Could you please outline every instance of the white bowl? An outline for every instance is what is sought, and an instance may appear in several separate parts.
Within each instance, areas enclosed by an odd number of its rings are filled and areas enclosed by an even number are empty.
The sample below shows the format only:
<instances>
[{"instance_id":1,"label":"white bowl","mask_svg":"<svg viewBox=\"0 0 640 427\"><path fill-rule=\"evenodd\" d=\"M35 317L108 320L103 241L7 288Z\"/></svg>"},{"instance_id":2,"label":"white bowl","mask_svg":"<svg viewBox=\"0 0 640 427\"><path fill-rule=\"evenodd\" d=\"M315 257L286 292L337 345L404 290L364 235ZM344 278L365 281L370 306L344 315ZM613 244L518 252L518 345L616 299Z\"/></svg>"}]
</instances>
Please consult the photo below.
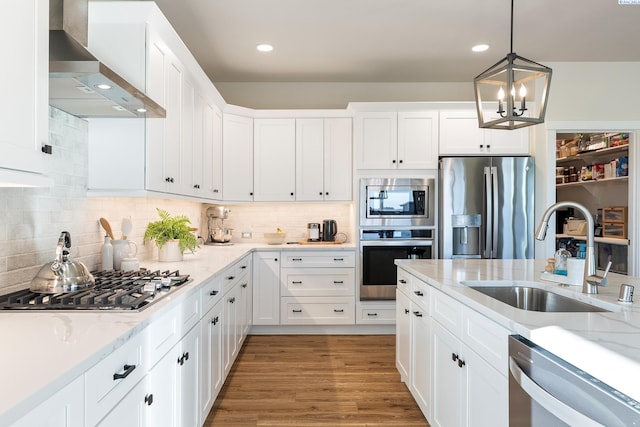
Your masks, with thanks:
<instances>
[{"instance_id":1,"label":"white bowl","mask_svg":"<svg viewBox=\"0 0 640 427\"><path fill-rule=\"evenodd\" d=\"M264 233L264 237L266 241L267 244L276 245L283 244L286 238L286 233L281 233L273 232L271 233Z\"/></svg>"}]
</instances>

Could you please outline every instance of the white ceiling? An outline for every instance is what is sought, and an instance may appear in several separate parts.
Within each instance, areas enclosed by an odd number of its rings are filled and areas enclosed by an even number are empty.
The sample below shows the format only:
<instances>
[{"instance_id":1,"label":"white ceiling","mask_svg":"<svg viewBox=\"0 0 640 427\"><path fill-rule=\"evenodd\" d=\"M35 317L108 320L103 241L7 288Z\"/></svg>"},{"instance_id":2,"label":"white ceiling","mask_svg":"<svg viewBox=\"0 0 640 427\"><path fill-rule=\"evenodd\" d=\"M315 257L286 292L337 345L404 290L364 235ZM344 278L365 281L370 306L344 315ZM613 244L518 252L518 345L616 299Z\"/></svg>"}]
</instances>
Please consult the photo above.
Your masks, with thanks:
<instances>
[{"instance_id":1,"label":"white ceiling","mask_svg":"<svg viewBox=\"0 0 640 427\"><path fill-rule=\"evenodd\" d=\"M213 82L469 82L482 71L502 59L509 52L510 0L155 0ZM513 52L540 63L566 61L640 61L640 5L619 5L617 0L515 0ZM257 52L254 46L264 42L274 44L275 50L268 54ZM484 53L471 53L471 46L485 42L492 47Z\"/></svg>"}]
</instances>

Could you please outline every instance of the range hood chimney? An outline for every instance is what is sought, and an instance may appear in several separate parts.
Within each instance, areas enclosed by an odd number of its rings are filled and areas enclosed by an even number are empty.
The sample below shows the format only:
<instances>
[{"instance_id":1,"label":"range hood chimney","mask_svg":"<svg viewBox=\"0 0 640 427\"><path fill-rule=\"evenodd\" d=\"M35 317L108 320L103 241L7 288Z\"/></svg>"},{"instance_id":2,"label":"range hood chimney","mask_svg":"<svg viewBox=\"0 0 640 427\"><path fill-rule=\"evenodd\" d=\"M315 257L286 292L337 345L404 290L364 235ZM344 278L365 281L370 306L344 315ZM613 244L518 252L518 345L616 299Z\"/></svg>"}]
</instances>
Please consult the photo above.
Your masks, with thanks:
<instances>
[{"instance_id":1,"label":"range hood chimney","mask_svg":"<svg viewBox=\"0 0 640 427\"><path fill-rule=\"evenodd\" d=\"M86 47L88 43L88 0L50 0L49 61L49 105L78 117L117 117L164 118L167 111L95 57Z\"/></svg>"}]
</instances>

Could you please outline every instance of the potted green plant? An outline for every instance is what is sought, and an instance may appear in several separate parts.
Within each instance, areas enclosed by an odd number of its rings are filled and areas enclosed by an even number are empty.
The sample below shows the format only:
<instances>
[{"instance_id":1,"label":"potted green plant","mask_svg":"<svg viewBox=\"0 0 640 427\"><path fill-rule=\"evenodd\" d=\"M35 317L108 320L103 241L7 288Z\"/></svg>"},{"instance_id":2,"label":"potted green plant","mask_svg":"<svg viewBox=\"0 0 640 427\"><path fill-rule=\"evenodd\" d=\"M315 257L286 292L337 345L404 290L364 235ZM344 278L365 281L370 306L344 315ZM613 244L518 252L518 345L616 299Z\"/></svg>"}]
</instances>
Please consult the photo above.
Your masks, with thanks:
<instances>
[{"instance_id":1,"label":"potted green plant","mask_svg":"<svg viewBox=\"0 0 640 427\"><path fill-rule=\"evenodd\" d=\"M199 247L196 236L191 232L190 221L186 216L182 215L172 216L168 211L157 208L158 215L160 216L160 220L148 223L144 236L144 242L150 240L154 240L159 250L159 261L180 261L185 250L188 249L193 253L196 248Z\"/></svg>"}]
</instances>

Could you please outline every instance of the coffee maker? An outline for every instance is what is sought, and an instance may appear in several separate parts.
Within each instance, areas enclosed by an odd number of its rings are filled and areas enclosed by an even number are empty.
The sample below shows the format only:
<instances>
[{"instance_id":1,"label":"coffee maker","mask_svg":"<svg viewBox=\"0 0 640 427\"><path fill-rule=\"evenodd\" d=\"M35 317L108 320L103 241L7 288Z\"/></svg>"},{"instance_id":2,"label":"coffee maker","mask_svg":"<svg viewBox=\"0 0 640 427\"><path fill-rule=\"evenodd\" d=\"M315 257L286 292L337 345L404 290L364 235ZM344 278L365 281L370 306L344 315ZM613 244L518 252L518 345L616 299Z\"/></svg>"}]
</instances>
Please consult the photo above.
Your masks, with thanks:
<instances>
[{"instance_id":1,"label":"coffee maker","mask_svg":"<svg viewBox=\"0 0 640 427\"><path fill-rule=\"evenodd\" d=\"M326 220L323 220L322 241L332 242L335 241L336 236L337 232L337 221L330 219Z\"/></svg>"}]
</instances>

